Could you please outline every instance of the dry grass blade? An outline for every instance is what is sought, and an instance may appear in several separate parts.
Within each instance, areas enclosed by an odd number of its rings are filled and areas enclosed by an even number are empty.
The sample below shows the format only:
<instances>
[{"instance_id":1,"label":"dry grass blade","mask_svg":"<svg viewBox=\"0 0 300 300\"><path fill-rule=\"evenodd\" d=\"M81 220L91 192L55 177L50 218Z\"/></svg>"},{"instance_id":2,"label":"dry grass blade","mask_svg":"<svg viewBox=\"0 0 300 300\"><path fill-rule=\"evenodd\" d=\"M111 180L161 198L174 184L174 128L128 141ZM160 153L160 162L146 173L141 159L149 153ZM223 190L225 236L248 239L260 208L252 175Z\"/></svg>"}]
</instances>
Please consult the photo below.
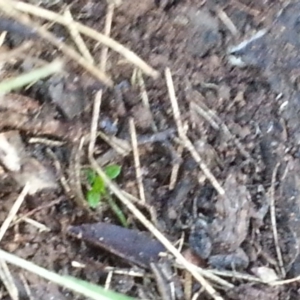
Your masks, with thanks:
<instances>
[{"instance_id":1,"label":"dry grass blade","mask_svg":"<svg viewBox=\"0 0 300 300\"><path fill-rule=\"evenodd\" d=\"M137 82L139 86L140 90L141 97L143 105L151 112L150 102L149 99L147 91L143 77L143 73L138 70L136 73L137 78ZM152 117L153 121L152 119L151 125L153 132L158 132L158 129L154 121L154 118Z\"/></svg>"},{"instance_id":2,"label":"dry grass blade","mask_svg":"<svg viewBox=\"0 0 300 300\"><path fill-rule=\"evenodd\" d=\"M131 151L132 149L130 143L127 142L127 141L117 138L113 136L109 136L104 133L105 132L99 131L97 132L98 136L102 139L109 145L119 154L124 156L128 155Z\"/></svg>"},{"instance_id":3,"label":"dry grass blade","mask_svg":"<svg viewBox=\"0 0 300 300\"><path fill-rule=\"evenodd\" d=\"M170 178L169 187L168 187L170 191L174 189L176 185L177 180L181 163L179 160L178 162L174 163L172 169ZM181 158L184 148L182 145L179 145L177 149L177 154L179 158Z\"/></svg>"},{"instance_id":4,"label":"dry grass blade","mask_svg":"<svg viewBox=\"0 0 300 300\"><path fill-rule=\"evenodd\" d=\"M12 221L16 215L25 198L28 193L30 189L30 185L27 183L24 187L22 191L13 205L7 217L3 223L0 229L0 241L1 241L7 230L9 228Z\"/></svg>"},{"instance_id":5,"label":"dry grass blade","mask_svg":"<svg viewBox=\"0 0 300 300\"><path fill-rule=\"evenodd\" d=\"M74 24L74 20L72 15L69 9L66 9L65 13L65 17L69 24L68 28L71 36L76 44L78 49L82 55L89 63L94 64L94 60L90 52L82 38L77 28Z\"/></svg>"},{"instance_id":6,"label":"dry grass blade","mask_svg":"<svg viewBox=\"0 0 300 300\"><path fill-rule=\"evenodd\" d=\"M27 195L30 188L30 185L27 183L24 187L22 191L13 205L7 217L2 224L1 228L0 229L0 241L1 241L10 225L12 221L16 215L26 196ZM14 281L5 261L1 259L0 260L0 276L1 280L5 286L10 295L13 300L18 300L19 298L18 294L18 290L14 283Z\"/></svg>"},{"instance_id":7,"label":"dry grass blade","mask_svg":"<svg viewBox=\"0 0 300 300\"><path fill-rule=\"evenodd\" d=\"M142 178L142 174L141 170L139 153L138 146L136 131L136 130L133 118L130 118L129 121L130 131L132 146L133 153L134 159L135 168L136 172L136 178L138 186L140 198L143 203L146 203L145 192Z\"/></svg>"},{"instance_id":8,"label":"dry grass blade","mask_svg":"<svg viewBox=\"0 0 300 300\"><path fill-rule=\"evenodd\" d=\"M190 152L192 156L198 164L200 168L203 172L206 177L211 183L215 189L221 196L225 196L225 191L215 177L211 172L198 153L192 143L188 138L185 132L180 116L179 108L176 96L172 78L171 72L168 67L165 71L165 75L169 93L169 95L173 111L175 121L177 126L179 137L184 147Z\"/></svg>"},{"instance_id":9,"label":"dry grass blade","mask_svg":"<svg viewBox=\"0 0 300 300\"><path fill-rule=\"evenodd\" d=\"M11 223L11 226L15 225L19 223L25 219L26 218L28 218L39 211L45 209L49 208L54 206L62 201L62 198L58 198L51 202L46 204L47 205L40 206L30 211L23 215L19 216L18 217L15 221Z\"/></svg>"},{"instance_id":10,"label":"dry grass blade","mask_svg":"<svg viewBox=\"0 0 300 300\"><path fill-rule=\"evenodd\" d=\"M253 160L251 156L246 150L239 140L231 133L229 129L215 113L209 109L202 103L201 105L197 103L194 101L192 101L191 104L192 109L196 111L198 115L202 117L216 130L221 130L225 135L228 139L233 141L239 150L242 155L250 161L254 161Z\"/></svg>"},{"instance_id":11,"label":"dry grass blade","mask_svg":"<svg viewBox=\"0 0 300 300\"><path fill-rule=\"evenodd\" d=\"M13 278L5 261L1 259L0 260L0 276L1 280L9 294L12 300L19 300L19 295L18 290L14 282Z\"/></svg>"},{"instance_id":12,"label":"dry grass blade","mask_svg":"<svg viewBox=\"0 0 300 300\"><path fill-rule=\"evenodd\" d=\"M19 12L11 6L11 2L0 2L0 9L6 14L16 20L20 23L30 28L35 32L39 34L39 36L50 43L56 47L61 51L68 57L72 59L80 65L95 77L108 86L111 87L113 86L113 81L109 77L96 67L81 56L72 48L68 46L43 27L36 23L30 20L26 15Z\"/></svg>"},{"instance_id":13,"label":"dry grass blade","mask_svg":"<svg viewBox=\"0 0 300 300\"><path fill-rule=\"evenodd\" d=\"M278 263L279 268L282 278L285 278L286 274L284 267L283 259L279 243L278 236L277 224L276 220L275 201L275 187L277 172L280 165L280 163L277 163L273 171L272 178L272 180L269 195L270 193L270 212L272 227L274 241Z\"/></svg>"},{"instance_id":14,"label":"dry grass blade","mask_svg":"<svg viewBox=\"0 0 300 300\"><path fill-rule=\"evenodd\" d=\"M299 276L289 279L277 281L268 283L269 285L273 286L286 285L291 283L298 282L300 281L300 276Z\"/></svg>"},{"instance_id":15,"label":"dry grass blade","mask_svg":"<svg viewBox=\"0 0 300 300\"><path fill-rule=\"evenodd\" d=\"M20 277L22 278L20 278L24 286L24 288L27 294L28 300L34 300L31 290L26 279L24 274L21 274Z\"/></svg>"},{"instance_id":16,"label":"dry grass blade","mask_svg":"<svg viewBox=\"0 0 300 300\"><path fill-rule=\"evenodd\" d=\"M174 163L172 169L171 173L169 186L169 190L173 190L175 187L179 172L180 167L182 162L180 161L182 160L178 159L178 161ZM177 154L179 159L180 157L181 159L184 150L184 146L183 145L179 145L177 149ZM187 125L184 129L185 134L188 128Z\"/></svg>"},{"instance_id":17,"label":"dry grass blade","mask_svg":"<svg viewBox=\"0 0 300 300\"><path fill-rule=\"evenodd\" d=\"M32 219L25 217L21 219L23 220L22 221L31 225L39 230L39 232L50 232L51 230L50 228L43 224Z\"/></svg>"},{"instance_id":18,"label":"dry grass blade","mask_svg":"<svg viewBox=\"0 0 300 300\"><path fill-rule=\"evenodd\" d=\"M113 4L109 4L106 16L105 24L104 35L109 37L110 35L112 23L112 21L114 10L115 5ZM106 67L106 63L108 54L108 47L106 46L105 45L102 49L101 53L100 62L100 69L103 71L105 71Z\"/></svg>"},{"instance_id":19,"label":"dry grass blade","mask_svg":"<svg viewBox=\"0 0 300 300\"><path fill-rule=\"evenodd\" d=\"M167 282L167 281L161 269L158 265L154 263L150 263L151 270L154 276L158 290L162 300L164 300L175 299L174 294L173 292L172 294L171 283L173 282Z\"/></svg>"},{"instance_id":20,"label":"dry grass blade","mask_svg":"<svg viewBox=\"0 0 300 300\"><path fill-rule=\"evenodd\" d=\"M134 53L119 43L109 37L102 34L93 29L78 22L75 23L79 32L103 44L122 55L124 57L130 62L134 65L141 69L144 73L156 79L160 76L160 73L151 67L143 60ZM18 10L51 21L67 26L66 21L64 17L58 14L48 10L29 4L19 1L8 1L12 6Z\"/></svg>"},{"instance_id":21,"label":"dry grass blade","mask_svg":"<svg viewBox=\"0 0 300 300\"><path fill-rule=\"evenodd\" d=\"M93 114L91 125L90 134L90 139L88 151L89 157L91 157L92 156L94 152L94 148L97 135L98 119L100 114L100 110L102 97L102 90L101 90L97 92L94 99Z\"/></svg>"},{"instance_id":22,"label":"dry grass blade","mask_svg":"<svg viewBox=\"0 0 300 300\"><path fill-rule=\"evenodd\" d=\"M219 18L228 29L234 37L239 35L239 32L236 27L232 21L228 16L225 11L221 10L223 9L218 9L217 12L217 14Z\"/></svg>"},{"instance_id":23,"label":"dry grass blade","mask_svg":"<svg viewBox=\"0 0 300 300\"><path fill-rule=\"evenodd\" d=\"M109 289L110 287L113 275L114 274L113 271L110 271L107 276L104 287L106 288L104 289Z\"/></svg>"},{"instance_id":24,"label":"dry grass blade","mask_svg":"<svg viewBox=\"0 0 300 300\"><path fill-rule=\"evenodd\" d=\"M202 268L195 265L192 265L192 268L202 276L210 280L211 281L216 283L225 288L230 289L234 288L234 285L225 280L218 276L219 275L211 270L207 270ZM182 268L182 265L178 265L176 266ZM227 276L230 277L235 277L233 276ZM224 273L220 274L223 275L223 274Z\"/></svg>"},{"instance_id":25,"label":"dry grass blade","mask_svg":"<svg viewBox=\"0 0 300 300\"><path fill-rule=\"evenodd\" d=\"M264 283L261 278L251 275L244 273L243 273L236 271L231 271L221 270L209 269L211 270L206 270L206 272L210 272L211 274L224 277L237 279L251 282L255 282ZM269 282L268 283L269 285Z\"/></svg>"}]
</instances>

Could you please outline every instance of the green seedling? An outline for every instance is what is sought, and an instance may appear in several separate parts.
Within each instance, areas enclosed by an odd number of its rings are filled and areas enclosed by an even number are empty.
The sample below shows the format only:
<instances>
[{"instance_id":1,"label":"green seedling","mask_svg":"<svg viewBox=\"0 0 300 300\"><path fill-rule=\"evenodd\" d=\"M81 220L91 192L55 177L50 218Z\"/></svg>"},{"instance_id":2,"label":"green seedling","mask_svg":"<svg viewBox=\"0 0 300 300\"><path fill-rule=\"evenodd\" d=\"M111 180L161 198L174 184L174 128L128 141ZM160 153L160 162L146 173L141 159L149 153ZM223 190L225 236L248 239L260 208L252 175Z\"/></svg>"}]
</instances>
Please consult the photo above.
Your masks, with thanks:
<instances>
[{"instance_id":1,"label":"green seedling","mask_svg":"<svg viewBox=\"0 0 300 300\"><path fill-rule=\"evenodd\" d=\"M94 209L98 207L103 200L107 202L118 218L124 227L127 227L127 222L125 217L122 211L117 204L113 199L108 190L102 177L97 174L93 169L88 169L86 174L88 183L89 183L90 187L87 192L86 198L90 208ZM121 170L121 166L117 165L110 165L106 167L105 166L104 170L107 176L112 180L116 179L120 174Z\"/></svg>"}]
</instances>

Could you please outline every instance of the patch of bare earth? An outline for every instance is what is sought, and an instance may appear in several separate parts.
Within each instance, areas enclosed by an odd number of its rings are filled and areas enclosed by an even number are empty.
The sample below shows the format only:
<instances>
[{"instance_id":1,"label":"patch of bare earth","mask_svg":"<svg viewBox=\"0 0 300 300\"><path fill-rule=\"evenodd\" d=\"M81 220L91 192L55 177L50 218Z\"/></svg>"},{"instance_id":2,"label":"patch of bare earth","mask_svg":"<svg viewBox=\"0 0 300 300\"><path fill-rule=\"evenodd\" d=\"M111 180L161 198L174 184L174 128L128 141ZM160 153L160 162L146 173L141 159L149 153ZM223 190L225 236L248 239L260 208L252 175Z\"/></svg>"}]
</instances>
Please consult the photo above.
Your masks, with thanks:
<instances>
[{"instance_id":1,"label":"patch of bare earth","mask_svg":"<svg viewBox=\"0 0 300 300\"><path fill-rule=\"evenodd\" d=\"M60 57L66 59L64 72L2 97L0 101L0 193L0 223L4 224L16 200L28 181L30 186L17 214L1 239L1 248L58 273L75 276L139 299L268 299L299 299L300 248L299 101L299 5L297 1L214 0L210 1L170 0L124 0L117 4L113 1L27 1L26 2L62 15L69 8L75 20L109 36L142 58L146 65L109 47L107 54L101 44L81 32L86 49L76 43L70 30L62 24L17 7L17 11L42 28L36 31L8 16L0 5L0 31L6 31L0 53L1 78L8 78ZM113 162L123 167L116 181L123 193L112 197L126 216L128 228L122 227L119 219L106 201L94 209L88 208L85 198L88 185L84 170L92 165L89 144L95 130L90 132L92 115L98 132L92 155L101 168ZM21 299L29 299L29 288L32 299L84 299L35 276L11 266L13 278ZM121 199L127 197L170 242L171 247ZM267 29L261 38L229 54L229 49L254 36L261 29ZM43 35L43 29L76 52L75 56ZM170 69L180 114L176 116L176 103L172 102L172 89L166 68ZM248 63L243 69L232 65L232 60L242 58ZM191 275L182 261L192 262L198 269ZM172 244L179 250L176 258L158 253L173 251ZM3 285L0 299L11 299ZM96 115L98 95L102 95L100 113ZM84 63L80 63L76 55L82 58Z\"/></svg>"}]
</instances>

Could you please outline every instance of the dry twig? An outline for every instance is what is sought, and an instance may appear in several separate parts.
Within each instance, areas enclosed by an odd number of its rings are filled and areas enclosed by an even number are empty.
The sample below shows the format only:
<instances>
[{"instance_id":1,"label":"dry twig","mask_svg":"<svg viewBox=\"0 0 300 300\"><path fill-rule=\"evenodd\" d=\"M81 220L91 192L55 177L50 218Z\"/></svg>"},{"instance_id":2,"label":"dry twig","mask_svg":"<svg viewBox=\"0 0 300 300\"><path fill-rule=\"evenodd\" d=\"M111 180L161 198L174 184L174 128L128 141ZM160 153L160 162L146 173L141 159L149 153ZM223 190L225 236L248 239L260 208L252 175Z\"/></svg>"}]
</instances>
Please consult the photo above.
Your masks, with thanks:
<instances>
[{"instance_id":1,"label":"dry twig","mask_svg":"<svg viewBox=\"0 0 300 300\"><path fill-rule=\"evenodd\" d=\"M66 19L69 23L68 27L70 34L74 41L77 46L78 49L82 55L89 63L94 64L94 60L90 52L80 34L78 31L77 27L74 24L74 19L68 7L65 11L65 15L64 13Z\"/></svg>"},{"instance_id":2,"label":"dry twig","mask_svg":"<svg viewBox=\"0 0 300 300\"><path fill-rule=\"evenodd\" d=\"M140 198L143 203L146 203L145 192L142 178L142 174L141 170L139 153L138 146L136 131L136 130L133 118L130 118L129 121L130 131L132 146L134 161L136 173L136 178L138 186Z\"/></svg>"},{"instance_id":3,"label":"dry twig","mask_svg":"<svg viewBox=\"0 0 300 300\"><path fill-rule=\"evenodd\" d=\"M189 139L186 134L180 117L179 107L175 93L171 72L168 67L165 71L165 75L169 93L169 95L173 111L174 119L176 123L178 131L179 137L184 147L190 152L192 156L198 164L200 168L203 172L206 177L211 183L220 196L225 196L225 191L215 177L211 172Z\"/></svg>"},{"instance_id":4,"label":"dry twig","mask_svg":"<svg viewBox=\"0 0 300 300\"><path fill-rule=\"evenodd\" d=\"M108 6L105 23L104 35L108 37L110 36L111 28L112 24L112 20L114 11L114 7L115 7L114 3L110 3L112 4L108 4ZM102 49L100 59L100 69L103 71L107 70L106 69L106 64L108 52L108 47L104 45L104 46Z\"/></svg>"},{"instance_id":5,"label":"dry twig","mask_svg":"<svg viewBox=\"0 0 300 300\"><path fill-rule=\"evenodd\" d=\"M274 241L278 263L279 269L281 273L282 278L285 278L286 274L284 267L283 259L279 243L278 236L275 206L275 187L277 172L280 165L280 163L277 163L273 171L272 177L272 181L269 193L270 199L270 212Z\"/></svg>"},{"instance_id":6,"label":"dry twig","mask_svg":"<svg viewBox=\"0 0 300 300\"><path fill-rule=\"evenodd\" d=\"M26 183L22 191L13 205L7 217L3 223L2 224L0 230L0 241L1 241L7 230L9 228L12 221L16 215L25 198L28 193L30 189L30 184L28 183Z\"/></svg>"},{"instance_id":7,"label":"dry twig","mask_svg":"<svg viewBox=\"0 0 300 300\"><path fill-rule=\"evenodd\" d=\"M251 156L246 150L239 140L233 135L229 129L215 113L211 110L204 106L204 104L199 105L199 104L192 100L191 105L192 109L193 109L211 125L215 130L219 130L222 131L225 136L230 140L232 140L240 152L244 157L250 161L254 161L253 160Z\"/></svg>"},{"instance_id":8,"label":"dry twig","mask_svg":"<svg viewBox=\"0 0 300 300\"><path fill-rule=\"evenodd\" d=\"M239 32L236 27L232 21L228 16L225 11L221 10L223 9L218 9L217 12L217 14L219 18L228 29L234 37L239 35Z\"/></svg>"},{"instance_id":9,"label":"dry twig","mask_svg":"<svg viewBox=\"0 0 300 300\"><path fill-rule=\"evenodd\" d=\"M79 32L103 44L122 55L124 57L130 62L134 65L141 69L144 73L156 79L160 76L160 73L151 67L134 53L119 43L109 37L106 36L93 29L78 22L75 22ZM54 21L65 26L67 25L65 18L62 16L49 10L19 1L8 1L12 6L18 10L50 21Z\"/></svg>"},{"instance_id":10,"label":"dry twig","mask_svg":"<svg viewBox=\"0 0 300 300\"><path fill-rule=\"evenodd\" d=\"M26 183L22 191L16 200L11 209L8 215L2 224L0 230L0 241L1 241L5 234L7 230L10 226L12 221L15 217L25 199L25 198L29 191L30 187L29 183ZM17 300L19 299L17 286L16 288L14 281L5 261L1 259L0 260L0 275L1 279L10 295L13 300Z\"/></svg>"},{"instance_id":11,"label":"dry twig","mask_svg":"<svg viewBox=\"0 0 300 300\"><path fill-rule=\"evenodd\" d=\"M1 259L0 260L0 275L1 281L4 285L10 296L12 300L19 300L19 295L18 290L14 282L14 280L8 267L5 261Z\"/></svg>"},{"instance_id":12,"label":"dry twig","mask_svg":"<svg viewBox=\"0 0 300 300\"><path fill-rule=\"evenodd\" d=\"M14 2L4 2L0 2L0 7L3 12L16 20L20 23L24 25L38 33L40 37L47 41L56 47L61 51L68 57L72 59L77 63L106 85L112 88L113 82L109 77L96 67L81 56L72 48L68 46L60 40L54 35L43 27L36 23L30 20L26 15L21 13L15 9L13 5L10 5Z\"/></svg>"}]
</instances>

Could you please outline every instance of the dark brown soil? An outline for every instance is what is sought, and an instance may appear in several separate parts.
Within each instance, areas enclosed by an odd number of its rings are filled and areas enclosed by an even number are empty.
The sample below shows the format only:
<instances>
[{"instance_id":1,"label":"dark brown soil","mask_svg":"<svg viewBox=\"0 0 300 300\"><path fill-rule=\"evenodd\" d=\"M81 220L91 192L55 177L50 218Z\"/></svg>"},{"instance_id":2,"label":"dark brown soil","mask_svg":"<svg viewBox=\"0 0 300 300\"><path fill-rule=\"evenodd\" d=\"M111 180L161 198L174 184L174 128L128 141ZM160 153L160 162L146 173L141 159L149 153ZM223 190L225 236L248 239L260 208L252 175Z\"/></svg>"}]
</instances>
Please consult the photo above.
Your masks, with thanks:
<instances>
[{"instance_id":1,"label":"dark brown soil","mask_svg":"<svg viewBox=\"0 0 300 300\"><path fill-rule=\"evenodd\" d=\"M184 236L183 253L200 267L236 271L257 277L262 270L276 273L281 280L300 276L300 170L299 153L300 121L299 70L300 44L292 41L299 39L299 5L297 1L213 0L208 1L178 0L124 0L114 11L111 37L132 50L163 75L157 81L144 75L145 87L150 101L150 111L142 104L139 85L132 83L133 67L117 54L109 50L107 71L115 82L114 89L104 88L99 127L107 134L130 142L128 117L133 117L136 123L146 202L157 214L156 226L174 243ZM26 109L16 100L11 108L0 102L0 128L4 131L15 129L19 130L26 149L26 159L30 156L35 167L20 171L22 176L8 171L0 151L0 158L4 166L0 173L1 181L0 223L4 221L19 192L27 172L38 172L37 162L56 176L57 182L65 174L72 190L67 194L61 187L49 192L39 191L27 197L19 212L20 215L30 213L30 218L45 225L50 231L42 231L27 222L22 222L10 228L1 242L1 248L51 270L104 285L108 274L108 267L128 270L138 260L120 255L115 248L110 252L67 235L68 226L100 222L122 225L107 206L89 213L78 204L72 169L73 159L72 150L82 135L89 132L93 100L96 91L104 86L71 62L67 67L68 74L63 77L54 76L18 93L25 103ZM171 69L182 118L188 125L188 135L206 164L224 189L228 198L221 197L206 178L188 151L184 150L181 159L177 153L176 130L166 84L163 76L166 66ZM225 299L299 299L300 287L298 282L274 287L233 276L225 279L234 285L233 289L216 288ZM163 299L153 272L143 262L134 267L142 275L134 277L115 273L109 288L140 299ZM107 9L105 1L59 1L53 5L41 0L38 4L60 12L66 3L70 4L74 18L96 30L103 31ZM104 153L112 155L111 161L122 165L122 173L117 182L123 190L138 196L132 154L123 157L112 152L106 143L99 139L96 145L96 156L103 165ZM262 28L269 28L266 37L251 49L246 49L242 55L252 61L250 67L238 68L229 64L228 49L244 40ZM26 280L33 292L33 299L83 299L45 282L34 276L26 273ZM176 286L175 299L188 299L201 288L197 282L191 283L189 295L184 272L172 270L171 279ZM9 30L4 46L10 51L31 38L30 34L6 27L0 21L0 29ZM61 55L51 46L35 42L26 55L49 61ZM275 247L269 206L273 199L275 204L279 246L282 252L285 273L282 277ZM32 144L29 139L37 135L66 142L61 145ZM30 67L21 59L5 71L5 78ZM146 231L126 208L122 207L132 229ZM168 187L173 166L179 162L180 168L175 187L170 191ZM64 37L68 44L73 45L66 31L55 24L50 30L59 37ZM215 114L215 123L209 122L196 111L200 107ZM221 20L223 12L238 29L235 36ZM102 49L88 40L89 49L98 61ZM20 292L26 298L20 271L13 269ZM56 169L49 147L61 166L61 172ZM88 164L85 145L81 163ZM277 19L289 1L291 6ZM196 299L211 299L203 293ZM149 209L141 208L150 219ZM3 299L9 299L3 287ZM75 267L74 262L80 263L82 267ZM18 184L11 183L13 177ZM227 126L232 135L228 135Z\"/></svg>"}]
</instances>

